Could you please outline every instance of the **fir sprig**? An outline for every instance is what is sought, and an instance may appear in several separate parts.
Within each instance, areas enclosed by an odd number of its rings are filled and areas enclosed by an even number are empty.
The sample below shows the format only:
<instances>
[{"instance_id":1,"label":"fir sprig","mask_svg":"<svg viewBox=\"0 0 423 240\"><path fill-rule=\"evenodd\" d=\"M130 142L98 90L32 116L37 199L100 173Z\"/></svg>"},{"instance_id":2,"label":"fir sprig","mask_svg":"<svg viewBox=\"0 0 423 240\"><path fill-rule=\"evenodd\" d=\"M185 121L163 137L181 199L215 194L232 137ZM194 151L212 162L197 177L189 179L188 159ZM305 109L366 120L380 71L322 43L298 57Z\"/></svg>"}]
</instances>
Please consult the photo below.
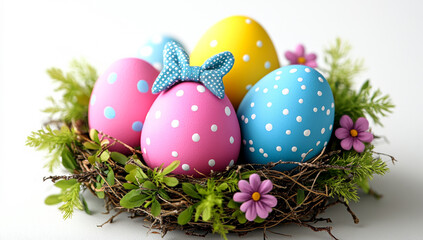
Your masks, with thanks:
<instances>
[{"instance_id":1,"label":"fir sprig","mask_svg":"<svg viewBox=\"0 0 423 240\"><path fill-rule=\"evenodd\" d=\"M86 212L89 212L88 207L87 209L85 201L82 197L82 201L80 194L81 188L81 184L75 179L68 180L61 180L55 183L55 186L61 189L61 193L59 194L51 195L46 198L45 203L49 205L53 205L63 203L59 208L63 214L63 218L66 219L70 218L73 214L75 208L76 209L82 210L85 208Z\"/></svg>"}]
</instances>

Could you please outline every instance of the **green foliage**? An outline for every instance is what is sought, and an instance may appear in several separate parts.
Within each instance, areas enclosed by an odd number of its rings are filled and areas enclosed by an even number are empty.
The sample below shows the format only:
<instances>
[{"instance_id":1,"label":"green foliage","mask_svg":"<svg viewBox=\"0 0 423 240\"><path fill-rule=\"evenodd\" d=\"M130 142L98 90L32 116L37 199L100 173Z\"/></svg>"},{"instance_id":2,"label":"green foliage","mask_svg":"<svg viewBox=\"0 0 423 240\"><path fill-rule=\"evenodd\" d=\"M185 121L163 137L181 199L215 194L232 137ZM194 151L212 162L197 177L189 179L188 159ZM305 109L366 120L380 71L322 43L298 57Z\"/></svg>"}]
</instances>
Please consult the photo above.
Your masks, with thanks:
<instances>
[{"instance_id":1,"label":"green foliage","mask_svg":"<svg viewBox=\"0 0 423 240\"><path fill-rule=\"evenodd\" d=\"M61 180L55 183L55 186L61 189L61 193L48 196L45 200L46 205L53 205L63 203L59 208L63 214L63 218L66 219L71 217L75 209L84 210L89 213L89 210L85 201L80 195L81 186L79 182L74 179L69 180Z\"/></svg>"},{"instance_id":2,"label":"green foliage","mask_svg":"<svg viewBox=\"0 0 423 240\"><path fill-rule=\"evenodd\" d=\"M335 125L337 125L342 115L348 115L354 120L360 117L367 116L371 118L377 124L382 125L380 121L380 116L385 116L392 111L393 105L389 95L383 95L379 89L373 90L369 80L365 82L358 91L353 89L354 78L363 71L363 61L359 60L352 60L349 56L351 48L349 44L337 39L334 45L330 46L325 52L324 61L328 65L328 69L323 69L328 75L327 80L333 92L335 103Z\"/></svg>"},{"instance_id":3,"label":"green foliage","mask_svg":"<svg viewBox=\"0 0 423 240\"><path fill-rule=\"evenodd\" d=\"M350 169L348 170L340 170L336 169L330 170L326 173L322 174L318 181L319 184L326 185L329 190L330 196L336 197L337 196L342 198L346 202L353 201L357 202L359 198L357 191L360 186L364 191L369 190L369 181L373 179L374 175L383 175L389 171L387 164L379 158L375 158L372 153L373 147L368 147L364 153L359 153L352 151L344 152L342 156L334 156L328 164L347 167Z\"/></svg>"},{"instance_id":4,"label":"green foliage","mask_svg":"<svg viewBox=\"0 0 423 240\"><path fill-rule=\"evenodd\" d=\"M63 159L62 163L67 169L71 171L78 167L73 157L73 153L68 149L72 144L76 144L76 140L77 136L73 129L69 129L67 126L63 125L60 130L53 130L48 124L45 128L32 133L27 139L26 144L28 146L36 148L38 150L49 150L50 160L45 166L51 171L60 164L60 158Z\"/></svg>"},{"instance_id":5,"label":"green foliage","mask_svg":"<svg viewBox=\"0 0 423 240\"><path fill-rule=\"evenodd\" d=\"M52 106L45 109L44 112L49 113L53 116L57 115L58 118L68 123L74 120L86 119L87 115L90 97L94 84L98 77L96 70L90 65L84 61L79 61L73 60L70 65L70 72L66 73L57 68L51 68L47 70L48 75L52 78L57 85L58 85L54 91L63 93L61 98L58 102L53 97L48 98L52 105Z\"/></svg>"}]
</instances>

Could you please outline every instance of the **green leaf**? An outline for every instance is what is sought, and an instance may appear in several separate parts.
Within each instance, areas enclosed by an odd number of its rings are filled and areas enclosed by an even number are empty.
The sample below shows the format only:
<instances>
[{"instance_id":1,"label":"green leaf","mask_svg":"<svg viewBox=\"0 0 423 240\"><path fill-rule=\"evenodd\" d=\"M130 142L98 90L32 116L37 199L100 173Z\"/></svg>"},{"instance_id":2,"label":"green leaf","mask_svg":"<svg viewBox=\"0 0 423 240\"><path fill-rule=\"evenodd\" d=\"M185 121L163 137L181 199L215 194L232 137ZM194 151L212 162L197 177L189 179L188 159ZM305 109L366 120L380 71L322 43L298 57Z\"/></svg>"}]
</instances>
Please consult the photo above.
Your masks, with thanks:
<instances>
[{"instance_id":1,"label":"green leaf","mask_svg":"<svg viewBox=\"0 0 423 240\"><path fill-rule=\"evenodd\" d=\"M225 190L228 189L228 184L227 183L223 183L219 185L216 190L220 192Z\"/></svg>"},{"instance_id":2,"label":"green leaf","mask_svg":"<svg viewBox=\"0 0 423 240\"><path fill-rule=\"evenodd\" d=\"M156 190L157 188L157 186L153 183L150 181L145 181L142 186L144 188L152 190Z\"/></svg>"},{"instance_id":3,"label":"green leaf","mask_svg":"<svg viewBox=\"0 0 423 240\"><path fill-rule=\"evenodd\" d=\"M88 142L84 142L83 145L86 149L95 150L97 150L101 148L100 146L94 143Z\"/></svg>"},{"instance_id":4,"label":"green leaf","mask_svg":"<svg viewBox=\"0 0 423 240\"><path fill-rule=\"evenodd\" d=\"M102 162L106 162L110 157L110 155L107 150L103 152L100 156L100 158Z\"/></svg>"},{"instance_id":5,"label":"green leaf","mask_svg":"<svg viewBox=\"0 0 423 240\"><path fill-rule=\"evenodd\" d=\"M169 174L170 173L176 169L180 164L180 161L176 160L178 161L174 161L165 168L163 170L162 174L165 175Z\"/></svg>"},{"instance_id":6,"label":"green leaf","mask_svg":"<svg viewBox=\"0 0 423 240\"><path fill-rule=\"evenodd\" d=\"M124 155L118 152L111 152L110 157L111 155L112 160L113 160L123 165L125 165L128 160L128 159L129 158Z\"/></svg>"},{"instance_id":7,"label":"green leaf","mask_svg":"<svg viewBox=\"0 0 423 240\"><path fill-rule=\"evenodd\" d=\"M257 216L255 220L253 221L256 223L262 223L266 220L264 219L263 219Z\"/></svg>"},{"instance_id":8,"label":"green leaf","mask_svg":"<svg viewBox=\"0 0 423 240\"><path fill-rule=\"evenodd\" d=\"M72 153L66 148L64 148L61 155L62 159L62 162L63 166L71 172L77 168L77 164Z\"/></svg>"},{"instance_id":9,"label":"green leaf","mask_svg":"<svg viewBox=\"0 0 423 240\"><path fill-rule=\"evenodd\" d=\"M123 187L128 190L136 189L140 188L139 187L133 184L129 183L123 183Z\"/></svg>"},{"instance_id":10,"label":"green leaf","mask_svg":"<svg viewBox=\"0 0 423 240\"><path fill-rule=\"evenodd\" d=\"M297 205L301 205L303 202L305 198L305 194L303 189L298 189L297 191L297 195L296 199Z\"/></svg>"},{"instance_id":11,"label":"green leaf","mask_svg":"<svg viewBox=\"0 0 423 240\"><path fill-rule=\"evenodd\" d=\"M210 206L206 206L208 207L205 207L202 213L202 220L205 221L209 221L211 219L212 215L212 208Z\"/></svg>"},{"instance_id":12,"label":"green leaf","mask_svg":"<svg viewBox=\"0 0 423 240\"><path fill-rule=\"evenodd\" d=\"M49 195L45 200L45 204L48 205L55 205L60 203L62 202L61 198L60 200L61 194L55 194L53 195Z\"/></svg>"},{"instance_id":13,"label":"green leaf","mask_svg":"<svg viewBox=\"0 0 423 240\"><path fill-rule=\"evenodd\" d=\"M97 158L94 156L89 156L88 159L89 163L93 165L95 164Z\"/></svg>"},{"instance_id":14,"label":"green leaf","mask_svg":"<svg viewBox=\"0 0 423 240\"><path fill-rule=\"evenodd\" d=\"M143 194L142 195L140 190L132 190L126 194L120 201L120 205L125 208L130 209L134 208L139 207L148 199L150 198L150 196Z\"/></svg>"},{"instance_id":15,"label":"green leaf","mask_svg":"<svg viewBox=\"0 0 423 240\"><path fill-rule=\"evenodd\" d=\"M237 203L232 199L229 201L227 206L232 209L239 209L240 206L239 203Z\"/></svg>"},{"instance_id":16,"label":"green leaf","mask_svg":"<svg viewBox=\"0 0 423 240\"><path fill-rule=\"evenodd\" d=\"M188 223L192 218L193 213L194 209L193 206L191 206L189 207L180 213L177 219L178 224L180 225L184 225Z\"/></svg>"},{"instance_id":17,"label":"green leaf","mask_svg":"<svg viewBox=\"0 0 423 240\"><path fill-rule=\"evenodd\" d=\"M153 199L151 207L151 214L155 217L159 216L161 211L161 206L159 202L155 199Z\"/></svg>"},{"instance_id":18,"label":"green leaf","mask_svg":"<svg viewBox=\"0 0 423 240\"><path fill-rule=\"evenodd\" d=\"M179 182L177 178L173 177L164 177L163 181L166 185L170 187L174 187L178 185Z\"/></svg>"},{"instance_id":19,"label":"green leaf","mask_svg":"<svg viewBox=\"0 0 423 240\"><path fill-rule=\"evenodd\" d=\"M241 213L237 215L237 219L239 223L243 224L247 222L247 220L244 213L240 211L239 212Z\"/></svg>"},{"instance_id":20,"label":"green leaf","mask_svg":"<svg viewBox=\"0 0 423 240\"><path fill-rule=\"evenodd\" d=\"M100 144L99 138L98 135L98 131L95 129L90 129L89 135L91 140L93 140L95 143Z\"/></svg>"},{"instance_id":21,"label":"green leaf","mask_svg":"<svg viewBox=\"0 0 423 240\"><path fill-rule=\"evenodd\" d=\"M182 188L184 192L185 193L191 197L198 199L201 199L201 196L198 194L194 185L190 183L182 183Z\"/></svg>"},{"instance_id":22,"label":"green leaf","mask_svg":"<svg viewBox=\"0 0 423 240\"><path fill-rule=\"evenodd\" d=\"M166 200L170 200L170 198L166 191L163 189L159 189L158 192L161 197Z\"/></svg>"},{"instance_id":23,"label":"green leaf","mask_svg":"<svg viewBox=\"0 0 423 240\"><path fill-rule=\"evenodd\" d=\"M89 215L91 215L92 214L88 207L88 205L85 199L81 194L80 197L80 201L82 202L83 210Z\"/></svg>"},{"instance_id":24,"label":"green leaf","mask_svg":"<svg viewBox=\"0 0 423 240\"><path fill-rule=\"evenodd\" d=\"M70 179L68 180L63 180L57 181L54 185L57 187L63 189L61 190L65 190L67 189L78 183L76 179Z\"/></svg>"},{"instance_id":25,"label":"green leaf","mask_svg":"<svg viewBox=\"0 0 423 240\"><path fill-rule=\"evenodd\" d=\"M104 191L96 191L96 195L101 199L104 199L105 195ZM95 182L96 188L96 189L100 189L102 188L102 184L98 182L96 184Z\"/></svg>"},{"instance_id":26,"label":"green leaf","mask_svg":"<svg viewBox=\"0 0 423 240\"><path fill-rule=\"evenodd\" d=\"M115 180L114 171L113 172L112 168L109 167L109 172L107 174L106 180L110 186L113 186L115 184Z\"/></svg>"}]
</instances>

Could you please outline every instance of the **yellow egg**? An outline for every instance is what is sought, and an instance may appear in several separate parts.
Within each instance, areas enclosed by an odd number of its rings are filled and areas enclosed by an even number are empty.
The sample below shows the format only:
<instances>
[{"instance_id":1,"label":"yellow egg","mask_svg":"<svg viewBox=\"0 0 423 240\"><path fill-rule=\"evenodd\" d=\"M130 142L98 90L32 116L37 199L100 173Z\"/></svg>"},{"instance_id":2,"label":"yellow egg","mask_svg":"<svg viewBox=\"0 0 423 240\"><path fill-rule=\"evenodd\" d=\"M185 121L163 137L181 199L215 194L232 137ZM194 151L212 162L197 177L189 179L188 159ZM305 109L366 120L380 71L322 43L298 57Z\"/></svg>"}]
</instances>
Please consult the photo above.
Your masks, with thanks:
<instances>
[{"instance_id":1,"label":"yellow egg","mask_svg":"<svg viewBox=\"0 0 423 240\"><path fill-rule=\"evenodd\" d=\"M191 66L200 66L209 58L214 55L224 51L231 51L235 58L235 63L232 69L223 79L225 87L225 92L233 104L234 108L238 108L239 105L247 91L258 81L267 74L280 67L276 51L274 46L270 38L262 26L254 20L248 17L242 16L233 16L222 20L213 26L205 33L191 53Z\"/></svg>"}]
</instances>

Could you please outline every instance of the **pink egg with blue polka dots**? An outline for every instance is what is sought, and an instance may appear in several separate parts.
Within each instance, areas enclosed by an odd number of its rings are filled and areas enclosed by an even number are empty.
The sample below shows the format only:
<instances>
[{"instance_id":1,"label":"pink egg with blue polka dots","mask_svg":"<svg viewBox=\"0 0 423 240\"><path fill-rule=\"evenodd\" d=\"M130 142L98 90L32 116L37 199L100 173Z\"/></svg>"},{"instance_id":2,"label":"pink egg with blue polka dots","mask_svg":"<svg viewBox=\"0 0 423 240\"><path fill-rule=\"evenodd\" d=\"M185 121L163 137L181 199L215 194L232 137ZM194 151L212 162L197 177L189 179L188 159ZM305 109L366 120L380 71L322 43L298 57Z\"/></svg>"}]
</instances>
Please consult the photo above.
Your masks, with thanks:
<instances>
[{"instance_id":1,"label":"pink egg with blue polka dots","mask_svg":"<svg viewBox=\"0 0 423 240\"><path fill-rule=\"evenodd\" d=\"M159 73L151 64L143 60L136 58L125 58L115 62L100 76L95 85L91 95L88 120L89 120L89 127L105 133L135 148L140 146L139 141L144 124L145 118L150 108L157 96L151 93L151 87ZM117 143L109 148L109 150L124 153L129 153L129 150L121 144Z\"/></svg>"},{"instance_id":2,"label":"pink egg with blue polka dots","mask_svg":"<svg viewBox=\"0 0 423 240\"><path fill-rule=\"evenodd\" d=\"M141 138L141 146L144 159L148 166L154 168L162 165L166 166L176 160L181 162L180 166L172 173L188 175L200 176L199 172L206 175L213 171L223 171L227 166L231 166L236 163L239 153L241 141L239 124L233 107L226 95L223 99L219 99L200 83L190 82L182 82L161 93L152 106L146 118Z\"/></svg>"}]
</instances>

